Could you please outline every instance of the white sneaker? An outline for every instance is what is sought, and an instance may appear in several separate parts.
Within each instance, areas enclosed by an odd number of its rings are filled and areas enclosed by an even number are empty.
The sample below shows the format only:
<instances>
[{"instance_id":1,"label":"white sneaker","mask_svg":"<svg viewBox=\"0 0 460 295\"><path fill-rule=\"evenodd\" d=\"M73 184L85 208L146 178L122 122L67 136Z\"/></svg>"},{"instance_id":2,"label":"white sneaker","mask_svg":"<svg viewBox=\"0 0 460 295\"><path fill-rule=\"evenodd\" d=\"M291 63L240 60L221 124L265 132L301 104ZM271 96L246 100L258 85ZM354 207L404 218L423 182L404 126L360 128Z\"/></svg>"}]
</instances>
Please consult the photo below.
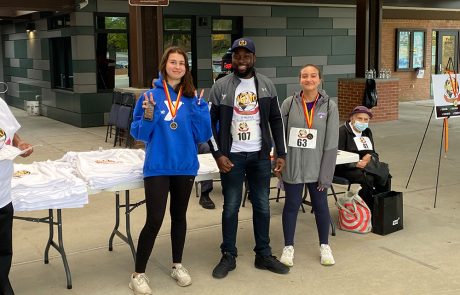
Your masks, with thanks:
<instances>
[{"instance_id":1,"label":"white sneaker","mask_svg":"<svg viewBox=\"0 0 460 295\"><path fill-rule=\"evenodd\" d=\"M293 263L294 255L294 248L291 244L290 246L285 246L283 249L282 256L281 254L280 262L289 267L291 267L295 264Z\"/></svg>"},{"instance_id":2,"label":"white sneaker","mask_svg":"<svg viewBox=\"0 0 460 295\"><path fill-rule=\"evenodd\" d=\"M330 266L335 264L335 262L330 246L326 244L321 244L320 246L320 250L321 264L325 266Z\"/></svg>"},{"instance_id":3,"label":"white sneaker","mask_svg":"<svg viewBox=\"0 0 460 295\"><path fill-rule=\"evenodd\" d=\"M135 295L152 295L152 291L148 284L149 283L149 279L148 278L144 273L141 273L136 276L132 275L131 276L131 280L129 284L129 288L132 290Z\"/></svg>"},{"instance_id":4,"label":"white sneaker","mask_svg":"<svg viewBox=\"0 0 460 295\"><path fill-rule=\"evenodd\" d=\"M174 278L179 286L184 287L190 285L192 282L192 280L189 274L187 269L180 264L178 264L172 267L171 277Z\"/></svg>"}]
</instances>

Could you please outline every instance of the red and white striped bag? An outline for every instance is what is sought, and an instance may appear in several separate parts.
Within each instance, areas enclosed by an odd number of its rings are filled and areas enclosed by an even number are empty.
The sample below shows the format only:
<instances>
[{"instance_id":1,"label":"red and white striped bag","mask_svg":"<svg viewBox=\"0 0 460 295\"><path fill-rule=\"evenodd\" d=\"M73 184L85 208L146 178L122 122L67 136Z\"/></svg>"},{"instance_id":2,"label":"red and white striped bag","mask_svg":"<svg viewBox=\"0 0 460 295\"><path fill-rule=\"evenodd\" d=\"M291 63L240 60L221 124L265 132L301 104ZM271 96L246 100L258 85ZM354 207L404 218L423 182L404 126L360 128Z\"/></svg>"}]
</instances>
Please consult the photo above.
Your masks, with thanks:
<instances>
[{"instance_id":1,"label":"red and white striped bag","mask_svg":"<svg viewBox=\"0 0 460 295\"><path fill-rule=\"evenodd\" d=\"M339 198L337 202L337 206L339 211L338 220L338 225L341 230L348 231L358 233L367 233L372 230L371 217L371 212L366 204L358 194L357 192L347 191L344 195Z\"/></svg>"}]
</instances>

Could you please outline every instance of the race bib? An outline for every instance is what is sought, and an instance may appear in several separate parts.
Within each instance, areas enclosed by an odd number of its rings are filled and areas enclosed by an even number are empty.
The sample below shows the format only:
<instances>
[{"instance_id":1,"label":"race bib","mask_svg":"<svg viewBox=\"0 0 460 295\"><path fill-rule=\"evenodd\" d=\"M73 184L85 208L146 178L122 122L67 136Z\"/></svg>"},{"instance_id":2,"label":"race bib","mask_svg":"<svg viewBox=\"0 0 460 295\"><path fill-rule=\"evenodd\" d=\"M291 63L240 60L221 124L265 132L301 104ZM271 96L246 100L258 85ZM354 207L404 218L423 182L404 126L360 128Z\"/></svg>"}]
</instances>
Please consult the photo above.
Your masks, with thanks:
<instances>
[{"instance_id":1,"label":"race bib","mask_svg":"<svg viewBox=\"0 0 460 295\"><path fill-rule=\"evenodd\" d=\"M250 141L259 141L261 138L260 132L260 128L257 123L257 122L253 120L254 121L238 121L240 122L233 121L231 130L232 132L233 141L241 141L245 142Z\"/></svg>"},{"instance_id":2,"label":"race bib","mask_svg":"<svg viewBox=\"0 0 460 295\"><path fill-rule=\"evenodd\" d=\"M315 129L311 129L297 128L291 127L289 135L289 141L288 145L295 148L314 149L316 148L317 134L317 130Z\"/></svg>"},{"instance_id":3,"label":"race bib","mask_svg":"<svg viewBox=\"0 0 460 295\"><path fill-rule=\"evenodd\" d=\"M368 137L361 136L363 137L354 137L354 140L357 147L358 151L367 150L373 150L373 146L372 143Z\"/></svg>"}]
</instances>

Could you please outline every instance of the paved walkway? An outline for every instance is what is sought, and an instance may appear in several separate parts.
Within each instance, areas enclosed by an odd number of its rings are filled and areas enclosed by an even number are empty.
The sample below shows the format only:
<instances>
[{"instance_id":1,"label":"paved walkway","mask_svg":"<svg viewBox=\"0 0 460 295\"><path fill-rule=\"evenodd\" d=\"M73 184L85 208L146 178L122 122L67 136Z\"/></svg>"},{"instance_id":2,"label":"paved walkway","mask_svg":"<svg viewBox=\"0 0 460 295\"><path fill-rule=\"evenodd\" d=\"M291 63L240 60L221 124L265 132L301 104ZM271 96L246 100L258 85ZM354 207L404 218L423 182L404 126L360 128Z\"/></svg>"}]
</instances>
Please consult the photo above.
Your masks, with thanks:
<instances>
[{"instance_id":1,"label":"paved walkway","mask_svg":"<svg viewBox=\"0 0 460 295\"><path fill-rule=\"evenodd\" d=\"M169 233L170 221L166 217L147 270L155 294L402 294L460 294L460 201L457 187L458 183L460 134L458 119L450 119L449 145L450 150L446 157L442 156L438 191L437 208L433 207L442 121L432 120L409 188L405 187L431 111L431 101L400 103L400 120L383 123L371 123L377 149L382 159L390 164L394 190L404 191L404 230L387 236L353 234L338 230L336 237L331 237L330 241L337 264L332 267L324 267L319 264L318 240L313 215L299 213L296 237L295 265L288 275L278 275L256 269L253 264L254 256L252 250L254 246L250 205L240 210L238 242L240 255L237 260L237 269L221 280L212 279L211 271L220 258L219 248L220 240L221 189L218 182L211 196L219 209L206 211L198 205L198 199L192 196L188 217L189 224L183 264L191 271L193 284L185 288L178 287L169 276L171 250ZM114 221L114 196L108 192L90 196L90 204L84 208L63 210L64 226L64 241L73 278L73 289L67 291L62 263L56 252L51 250L52 258L49 265L43 265L43 252L47 237L47 225L15 220L14 226L14 262L10 276L17 295L68 295L131 294L127 285L134 266L129 247L118 239L113 252L108 252L107 243ZM13 110L22 125L21 136L33 144L42 144L30 158L17 160L23 163L59 158L67 151L84 151L111 147L105 141L105 127L81 129L43 117L28 117L23 110ZM283 200L278 203L272 201L271 244L274 254L279 256L283 246L281 219ZM140 207L132 213L133 237L137 238L145 217L144 207ZM143 190L134 190L133 199L143 199ZM331 201L330 206L333 216L337 217L337 211ZM41 217L46 211L27 213Z\"/></svg>"}]
</instances>

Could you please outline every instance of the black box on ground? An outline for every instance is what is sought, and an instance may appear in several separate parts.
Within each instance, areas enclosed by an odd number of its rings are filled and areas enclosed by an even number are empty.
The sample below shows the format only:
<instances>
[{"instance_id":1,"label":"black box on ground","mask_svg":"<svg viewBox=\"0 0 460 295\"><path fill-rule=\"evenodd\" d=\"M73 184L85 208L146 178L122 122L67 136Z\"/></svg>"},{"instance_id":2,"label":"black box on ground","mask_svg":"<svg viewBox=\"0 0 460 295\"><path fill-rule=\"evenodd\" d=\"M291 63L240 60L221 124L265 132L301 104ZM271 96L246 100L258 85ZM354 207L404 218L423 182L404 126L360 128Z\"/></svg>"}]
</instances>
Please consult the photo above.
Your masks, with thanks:
<instances>
[{"instance_id":1,"label":"black box on ground","mask_svg":"<svg viewBox=\"0 0 460 295\"><path fill-rule=\"evenodd\" d=\"M402 229L403 229L403 193L394 191L386 191L388 192L381 193L374 195L374 202L372 216L372 232L381 235L386 235Z\"/></svg>"}]
</instances>

